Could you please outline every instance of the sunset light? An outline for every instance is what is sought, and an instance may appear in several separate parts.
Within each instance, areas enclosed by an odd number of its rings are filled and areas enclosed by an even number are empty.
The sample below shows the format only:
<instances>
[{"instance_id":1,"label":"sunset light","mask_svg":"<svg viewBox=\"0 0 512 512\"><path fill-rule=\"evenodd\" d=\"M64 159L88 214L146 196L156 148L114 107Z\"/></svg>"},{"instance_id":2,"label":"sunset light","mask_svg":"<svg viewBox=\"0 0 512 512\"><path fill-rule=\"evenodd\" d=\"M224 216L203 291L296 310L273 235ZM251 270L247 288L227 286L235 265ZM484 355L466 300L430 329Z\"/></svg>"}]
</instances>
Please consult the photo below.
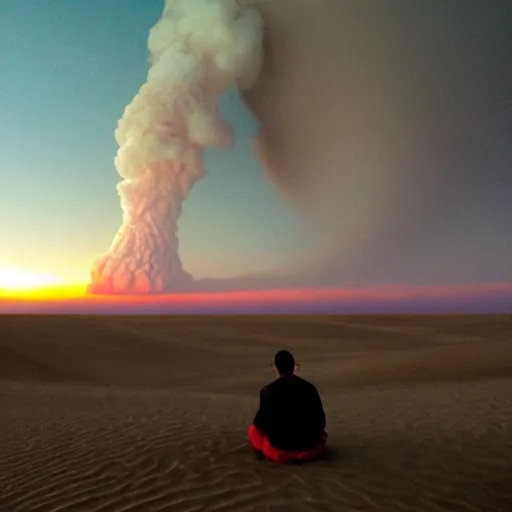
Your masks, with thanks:
<instances>
[{"instance_id":1,"label":"sunset light","mask_svg":"<svg viewBox=\"0 0 512 512\"><path fill-rule=\"evenodd\" d=\"M43 288L64 285L63 280L57 277L49 275L36 273L16 268L4 267L0 267L0 291L5 292L19 292L34 291Z\"/></svg>"}]
</instances>

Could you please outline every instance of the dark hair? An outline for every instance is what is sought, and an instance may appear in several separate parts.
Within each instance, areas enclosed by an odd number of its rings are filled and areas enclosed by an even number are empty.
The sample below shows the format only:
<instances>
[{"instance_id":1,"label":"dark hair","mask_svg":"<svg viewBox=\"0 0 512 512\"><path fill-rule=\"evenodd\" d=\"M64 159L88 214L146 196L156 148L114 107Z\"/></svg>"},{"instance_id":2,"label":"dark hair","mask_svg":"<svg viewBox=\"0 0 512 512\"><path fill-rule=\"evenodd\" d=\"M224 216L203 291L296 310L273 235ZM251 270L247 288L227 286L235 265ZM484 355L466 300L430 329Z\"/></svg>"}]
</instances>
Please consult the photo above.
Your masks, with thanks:
<instances>
[{"instance_id":1,"label":"dark hair","mask_svg":"<svg viewBox=\"0 0 512 512\"><path fill-rule=\"evenodd\" d=\"M294 373L295 367L295 361L293 355L287 350L281 350L276 353L274 360L274 363L280 375L290 375Z\"/></svg>"}]
</instances>

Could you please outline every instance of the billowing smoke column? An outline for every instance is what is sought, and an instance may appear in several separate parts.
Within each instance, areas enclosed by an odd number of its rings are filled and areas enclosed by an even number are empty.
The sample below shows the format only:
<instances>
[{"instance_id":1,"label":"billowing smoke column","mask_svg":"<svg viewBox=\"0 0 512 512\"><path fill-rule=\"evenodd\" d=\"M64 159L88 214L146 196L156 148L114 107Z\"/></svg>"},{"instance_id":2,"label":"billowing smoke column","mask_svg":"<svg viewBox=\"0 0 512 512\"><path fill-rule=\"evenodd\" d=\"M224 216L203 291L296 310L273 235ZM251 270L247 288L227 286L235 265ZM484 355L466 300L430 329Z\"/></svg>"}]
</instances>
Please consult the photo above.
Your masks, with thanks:
<instances>
[{"instance_id":1,"label":"billowing smoke column","mask_svg":"<svg viewBox=\"0 0 512 512\"><path fill-rule=\"evenodd\" d=\"M202 152L205 147L230 147L235 139L231 128L221 119L218 108L219 96L234 84L242 90L251 86L259 74L262 64L262 43L263 21L256 9L242 6L235 0L166 0L162 17L151 30L148 42L151 65L146 82L126 109L115 133L119 148L115 161L116 168L124 180L117 186L124 214L122 226L115 237L109 252L94 261L88 293L97 294L152 294L169 292L187 285L193 278L182 269L178 253L177 224L183 201L196 181L205 175Z\"/></svg>"}]
</instances>

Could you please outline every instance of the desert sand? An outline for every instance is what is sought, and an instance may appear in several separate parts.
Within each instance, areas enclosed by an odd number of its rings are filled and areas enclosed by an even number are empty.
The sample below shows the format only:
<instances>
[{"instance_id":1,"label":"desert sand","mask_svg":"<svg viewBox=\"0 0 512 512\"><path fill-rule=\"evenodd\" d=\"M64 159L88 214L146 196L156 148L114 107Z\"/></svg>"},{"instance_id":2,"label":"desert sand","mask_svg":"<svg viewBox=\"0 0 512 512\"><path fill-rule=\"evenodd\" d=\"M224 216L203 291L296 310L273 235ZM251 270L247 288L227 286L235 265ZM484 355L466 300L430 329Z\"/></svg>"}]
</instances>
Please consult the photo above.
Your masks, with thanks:
<instances>
[{"instance_id":1,"label":"desert sand","mask_svg":"<svg viewBox=\"0 0 512 512\"><path fill-rule=\"evenodd\" d=\"M65 511L353 511L512 511L512 318L504 316L374 317L114 317L0 316L0 512ZM276 349L291 348L300 364L300 375L316 383L322 395L328 419L329 447L322 460L302 465L280 466L256 459L246 443L246 432L256 409L259 388L274 378L270 366Z\"/></svg>"}]
</instances>

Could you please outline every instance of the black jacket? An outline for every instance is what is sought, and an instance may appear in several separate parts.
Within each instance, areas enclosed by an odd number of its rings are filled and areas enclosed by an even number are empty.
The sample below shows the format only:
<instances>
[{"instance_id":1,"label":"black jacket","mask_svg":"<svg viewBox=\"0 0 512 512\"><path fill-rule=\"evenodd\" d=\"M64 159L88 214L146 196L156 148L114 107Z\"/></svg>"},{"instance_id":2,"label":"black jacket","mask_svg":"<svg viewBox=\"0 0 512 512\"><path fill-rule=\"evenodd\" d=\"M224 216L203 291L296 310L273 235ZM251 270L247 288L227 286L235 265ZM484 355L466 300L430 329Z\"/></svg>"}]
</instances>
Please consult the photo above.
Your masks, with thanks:
<instances>
[{"instance_id":1,"label":"black jacket","mask_svg":"<svg viewBox=\"0 0 512 512\"><path fill-rule=\"evenodd\" d=\"M313 384L297 376L282 376L263 388L260 393L260 406L253 423L268 439L272 446L283 451L304 451L316 447L321 440L326 424L324 409L317 389Z\"/></svg>"}]
</instances>

